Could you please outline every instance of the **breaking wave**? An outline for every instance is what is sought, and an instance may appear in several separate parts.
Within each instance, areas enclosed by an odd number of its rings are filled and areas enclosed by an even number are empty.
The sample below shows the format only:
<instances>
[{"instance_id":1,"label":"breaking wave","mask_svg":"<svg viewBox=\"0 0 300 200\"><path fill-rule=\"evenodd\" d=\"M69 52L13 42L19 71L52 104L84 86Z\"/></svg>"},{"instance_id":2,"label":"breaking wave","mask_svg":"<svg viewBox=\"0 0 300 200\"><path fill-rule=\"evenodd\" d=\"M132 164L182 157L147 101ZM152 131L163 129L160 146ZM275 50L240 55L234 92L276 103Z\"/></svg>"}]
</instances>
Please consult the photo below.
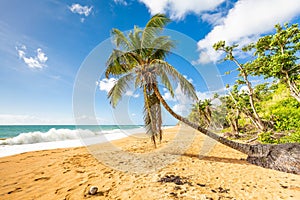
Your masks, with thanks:
<instances>
[{"instance_id":1,"label":"breaking wave","mask_svg":"<svg viewBox=\"0 0 300 200\"><path fill-rule=\"evenodd\" d=\"M62 141L69 140L73 140L77 139L93 137L105 134L115 134L123 132L123 130L118 129L94 132L90 130L84 129L86 130L80 129L73 130L67 129L59 129L51 128L50 130L46 132L42 132L38 131L32 132L22 133L17 136L3 140L0 140L0 145L15 145L30 144L46 142ZM132 130L128 132L132 132ZM126 132L128 131L127 129Z\"/></svg>"}]
</instances>

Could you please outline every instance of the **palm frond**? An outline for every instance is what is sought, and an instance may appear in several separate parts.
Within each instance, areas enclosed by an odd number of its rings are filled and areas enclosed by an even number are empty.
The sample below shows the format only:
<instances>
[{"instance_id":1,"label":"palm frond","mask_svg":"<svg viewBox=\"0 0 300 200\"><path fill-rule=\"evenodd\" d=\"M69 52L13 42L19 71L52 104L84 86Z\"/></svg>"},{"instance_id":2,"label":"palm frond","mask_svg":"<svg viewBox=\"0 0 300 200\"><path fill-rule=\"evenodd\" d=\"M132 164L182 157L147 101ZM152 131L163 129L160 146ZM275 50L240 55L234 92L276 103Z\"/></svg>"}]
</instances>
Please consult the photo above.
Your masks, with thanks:
<instances>
[{"instance_id":1,"label":"palm frond","mask_svg":"<svg viewBox=\"0 0 300 200\"><path fill-rule=\"evenodd\" d=\"M162 67L157 66L157 76L160 77L161 82L166 88L170 93L173 98L174 96L174 91L171 83L168 76L165 71L164 71Z\"/></svg>"},{"instance_id":2,"label":"palm frond","mask_svg":"<svg viewBox=\"0 0 300 200\"><path fill-rule=\"evenodd\" d=\"M129 87L130 82L133 81L134 77L134 74L132 73L128 73L130 74L127 74L118 79L115 84L109 92L108 95L109 100L110 98L110 103L113 107L117 107L116 106L118 102L122 97L122 96L126 91Z\"/></svg>"},{"instance_id":3,"label":"palm frond","mask_svg":"<svg viewBox=\"0 0 300 200\"><path fill-rule=\"evenodd\" d=\"M198 98L196 94L194 86L182 75L171 65L165 61L157 59L156 59L151 62L153 63L158 63L159 65L159 67L163 68L164 71L170 76L175 80L173 81L178 81L179 84L183 93L194 100L198 100Z\"/></svg>"},{"instance_id":4,"label":"palm frond","mask_svg":"<svg viewBox=\"0 0 300 200\"><path fill-rule=\"evenodd\" d=\"M170 21L171 20L164 15L162 14L156 14L149 20L145 27L143 32L141 42L142 40L141 47L144 48L149 48L152 42L156 37Z\"/></svg>"},{"instance_id":5,"label":"palm frond","mask_svg":"<svg viewBox=\"0 0 300 200\"><path fill-rule=\"evenodd\" d=\"M134 30L128 34L129 40L130 38L131 47L132 47L131 51L139 53L139 52L141 49L141 36L142 30L136 26L134 26Z\"/></svg>"},{"instance_id":6,"label":"palm frond","mask_svg":"<svg viewBox=\"0 0 300 200\"><path fill-rule=\"evenodd\" d=\"M114 42L117 47L118 48L125 49L123 50L128 50L132 49L132 47L126 36L123 33L123 32L118 29L112 29L113 42Z\"/></svg>"},{"instance_id":7,"label":"palm frond","mask_svg":"<svg viewBox=\"0 0 300 200\"><path fill-rule=\"evenodd\" d=\"M150 59L163 59L170 53L171 49L175 47L175 42L171 40L170 39L168 36L160 36L156 38L152 41L151 47L150 45L151 52L150 56L149 54Z\"/></svg>"},{"instance_id":8,"label":"palm frond","mask_svg":"<svg viewBox=\"0 0 300 200\"><path fill-rule=\"evenodd\" d=\"M128 72L137 65L139 65L140 60L139 55L133 52L124 52L116 49L115 48L107 61L106 65L107 67L105 73L105 74L108 79L109 75L120 75Z\"/></svg>"}]
</instances>

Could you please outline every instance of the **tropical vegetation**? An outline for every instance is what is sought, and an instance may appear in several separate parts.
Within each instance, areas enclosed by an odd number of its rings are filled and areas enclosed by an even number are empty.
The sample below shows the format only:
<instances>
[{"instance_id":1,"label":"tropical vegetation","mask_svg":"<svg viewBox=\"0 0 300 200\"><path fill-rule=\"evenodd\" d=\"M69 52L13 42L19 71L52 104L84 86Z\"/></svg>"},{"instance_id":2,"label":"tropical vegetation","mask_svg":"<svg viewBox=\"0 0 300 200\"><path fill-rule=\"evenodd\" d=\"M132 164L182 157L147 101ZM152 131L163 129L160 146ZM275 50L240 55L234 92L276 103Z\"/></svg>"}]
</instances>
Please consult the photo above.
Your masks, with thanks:
<instances>
[{"instance_id":1,"label":"tropical vegetation","mask_svg":"<svg viewBox=\"0 0 300 200\"><path fill-rule=\"evenodd\" d=\"M291 50L283 51L280 59L272 59L274 53L270 53L277 44L273 42L263 48L268 53L263 53L258 44L252 44L244 48L249 51L255 49L256 60L242 64L232 55L237 45L228 46L222 41L214 45L215 50L223 50L226 54L225 60L233 61L237 65L240 78L230 90L229 95L220 97L222 105L213 109L211 100L199 101L193 85L171 65L164 60L174 46L174 42L167 36L161 35L163 29L170 20L165 15L157 14L149 20L144 29L135 26L133 30L126 35L118 29L112 29L113 41L116 47L112 52L106 64L106 78L113 76L118 79L107 95L113 108L131 86L141 90L144 95L144 119L146 130L156 147L156 139L162 140L162 130L161 105L165 108L171 115L180 121L221 143L244 153L248 155L248 162L261 166L288 172L300 174L300 144L273 145L265 144L252 145L230 140L209 129L220 127L224 129L228 123L234 128L235 132L239 133L241 125L252 124L261 133L266 135L260 135L261 141L268 142L269 132L286 126L291 129L297 134L292 136L293 140L298 141L298 128L297 113L300 106L297 98L299 86L299 67L297 54L298 44L299 32L293 30L293 34L283 34L282 38L291 37L291 41L288 45L289 39L283 40L288 44L286 48ZM263 104L272 99L280 89L280 85L274 86L263 85L254 87L249 80L249 75L257 75L252 71L254 65L257 69L262 59L270 59L288 73L289 80L285 77L278 76L279 83L288 86L292 96L296 99L285 99L274 103L269 115L265 115L263 111ZM159 90L159 84L169 91L172 97L174 96L174 84L178 84L185 95L196 101L193 110L195 121L181 116L173 111L162 96ZM283 112L275 106L283 104L295 112L294 118L290 118L291 111ZM244 84L247 88L248 92L239 92L238 87ZM228 113L225 119L215 120L213 117ZM288 70L279 63L284 60L288 63ZM264 65L260 73L265 73L266 68L273 65ZM288 120L291 124L280 124L283 120ZM290 138L282 138L281 141L290 140ZM297 37L292 36L295 32ZM274 120L269 120L274 116Z\"/></svg>"}]
</instances>

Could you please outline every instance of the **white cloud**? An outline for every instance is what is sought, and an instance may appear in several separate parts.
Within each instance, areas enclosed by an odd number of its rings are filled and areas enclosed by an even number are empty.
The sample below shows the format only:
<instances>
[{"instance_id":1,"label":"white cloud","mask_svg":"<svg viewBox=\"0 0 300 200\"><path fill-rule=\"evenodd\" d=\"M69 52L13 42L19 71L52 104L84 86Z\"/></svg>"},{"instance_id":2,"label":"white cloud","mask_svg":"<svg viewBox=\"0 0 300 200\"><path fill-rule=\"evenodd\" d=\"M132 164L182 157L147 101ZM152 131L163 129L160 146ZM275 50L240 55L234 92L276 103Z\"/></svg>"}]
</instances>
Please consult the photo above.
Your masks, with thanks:
<instances>
[{"instance_id":1,"label":"white cloud","mask_svg":"<svg viewBox=\"0 0 300 200\"><path fill-rule=\"evenodd\" d=\"M223 19L222 15L224 14L220 13L215 13L211 14L207 13L205 13L201 15L201 19L204 21L208 22L210 24L214 25L218 25L222 23Z\"/></svg>"},{"instance_id":2,"label":"white cloud","mask_svg":"<svg viewBox=\"0 0 300 200\"><path fill-rule=\"evenodd\" d=\"M113 0L115 4L118 4L126 6L129 4L124 0Z\"/></svg>"},{"instance_id":3,"label":"white cloud","mask_svg":"<svg viewBox=\"0 0 300 200\"><path fill-rule=\"evenodd\" d=\"M193 79L191 78L189 78L185 75L182 76L189 81L191 83L193 83Z\"/></svg>"},{"instance_id":4,"label":"white cloud","mask_svg":"<svg viewBox=\"0 0 300 200\"><path fill-rule=\"evenodd\" d=\"M201 63L205 63L211 61L215 61L220 58L220 54L218 53L212 48L213 44L221 40L225 40L229 44L237 43L241 46L250 42L255 41L261 34L272 31L275 24L288 21L300 13L300 5L299 0L272 0L274 1L266 0L239 0L229 12L226 16L220 19L217 24L207 36L198 42L198 47L200 51L200 57L198 61Z\"/></svg>"},{"instance_id":5,"label":"white cloud","mask_svg":"<svg viewBox=\"0 0 300 200\"><path fill-rule=\"evenodd\" d=\"M181 0L155 0L157 1L151 0L138 0L143 3L148 7L149 11L152 15L159 13L167 13L169 14L171 19L179 20L184 18L187 14L192 13L199 14L205 11L212 10L219 6L219 5L225 1L226 0L189 0L185 1Z\"/></svg>"},{"instance_id":6,"label":"white cloud","mask_svg":"<svg viewBox=\"0 0 300 200\"><path fill-rule=\"evenodd\" d=\"M110 79L105 78L103 79L98 82L97 80L96 85L99 86L100 91L106 91L108 93L115 84L117 80L116 78L108 78ZM125 95L130 97L137 98L139 97L139 94L134 94L134 91L130 90L127 90L125 93Z\"/></svg>"},{"instance_id":7,"label":"white cloud","mask_svg":"<svg viewBox=\"0 0 300 200\"><path fill-rule=\"evenodd\" d=\"M210 91L203 92L197 91L196 93L199 100L211 99L213 97L214 93Z\"/></svg>"},{"instance_id":8,"label":"white cloud","mask_svg":"<svg viewBox=\"0 0 300 200\"><path fill-rule=\"evenodd\" d=\"M174 92L174 97L173 99L171 95L168 91L164 90L166 92L161 96L167 101L176 102L176 104L171 108L175 111L174 112L178 113L182 115L188 114L190 108L193 103L193 100L185 95L182 91L180 86L178 85Z\"/></svg>"},{"instance_id":9,"label":"white cloud","mask_svg":"<svg viewBox=\"0 0 300 200\"><path fill-rule=\"evenodd\" d=\"M171 93L167 92L166 91L168 90L163 90L166 92L161 96L167 101L176 101L176 99L171 96Z\"/></svg>"},{"instance_id":10,"label":"white cloud","mask_svg":"<svg viewBox=\"0 0 300 200\"><path fill-rule=\"evenodd\" d=\"M138 98L139 96L139 94L134 94L134 92L130 90L129 90L127 91L126 91L125 95L128 96L135 98Z\"/></svg>"},{"instance_id":11,"label":"white cloud","mask_svg":"<svg viewBox=\"0 0 300 200\"><path fill-rule=\"evenodd\" d=\"M94 6L87 7L89 6L83 6L79 4L71 4L73 5L69 7L69 10L74 13L76 13L80 15L85 15L86 17L89 16L92 11L93 7Z\"/></svg>"},{"instance_id":12,"label":"white cloud","mask_svg":"<svg viewBox=\"0 0 300 200\"><path fill-rule=\"evenodd\" d=\"M44 52L43 52L41 48L38 48L36 51L37 55L33 57L26 57L26 52L25 52L27 49L25 45L21 45L20 47L16 47L16 49L18 53L19 58L23 60L25 64L27 64L28 67L32 69L42 69L47 66L46 65L45 63L47 62L48 58Z\"/></svg>"},{"instance_id":13,"label":"white cloud","mask_svg":"<svg viewBox=\"0 0 300 200\"><path fill-rule=\"evenodd\" d=\"M105 79L100 80L100 82L96 82L96 85L98 85L100 90L103 91L109 92L111 89L115 84L117 80L118 79L112 78L108 78L110 79L105 78Z\"/></svg>"},{"instance_id":14,"label":"white cloud","mask_svg":"<svg viewBox=\"0 0 300 200\"><path fill-rule=\"evenodd\" d=\"M248 87L244 85L244 86L241 87L239 91L239 94L244 94L242 93L249 94L249 92L250 92Z\"/></svg>"},{"instance_id":15,"label":"white cloud","mask_svg":"<svg viewBox=\"0 0 300 200\"><path fill-rule=\"evenodd\" d=\"M44 52L43 53L41 48L38 48L37 51L37 57L40 62L45 63L48 59L48 58Z\"/></svg>"}]
</instances>

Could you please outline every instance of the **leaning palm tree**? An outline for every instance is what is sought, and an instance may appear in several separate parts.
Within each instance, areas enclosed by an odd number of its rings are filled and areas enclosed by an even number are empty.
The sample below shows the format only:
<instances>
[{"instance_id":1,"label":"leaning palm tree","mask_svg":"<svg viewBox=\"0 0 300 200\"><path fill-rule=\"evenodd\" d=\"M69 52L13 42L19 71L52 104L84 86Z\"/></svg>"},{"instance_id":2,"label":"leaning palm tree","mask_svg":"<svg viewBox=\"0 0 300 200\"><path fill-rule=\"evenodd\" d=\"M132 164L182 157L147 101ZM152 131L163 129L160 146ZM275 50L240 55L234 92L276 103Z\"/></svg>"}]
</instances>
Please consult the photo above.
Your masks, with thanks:
<instances>
[{"instance_id":1,"label":"leaning palm tree","mask_svg":"<svg viewBox=\"0 0 300 200\"><path fill-rule=\"evenodd\" d=\"M136 88L142 89L144 96L144 120L147 134L149 134L155 146L157 137L161 142L162 136L162 129L161 104L157 96L154 91L158 86L160 84L166 88L174 98L173 82L178 82L185 95L197 101L197 97L193 85L172 66L163 60L174 46L174 42L169 37L159 35L163 29L163 28L170 20L164 15L158 14L151 18L144 29L141 29L135 26L133 30L127 36L117 29L113 29L112 32L113 40L116 46L116 47L111 54L107 62L107 68L105 73L107 78L111 75L117 76L118 80L108 94L108 96L113 107L115 107L117 103L128 88L132 85Z\"/></svg>"},{"instance_id":2,"label":"leaning palm tree","mask_svg":"<svg viewBox=\"0 0 300 200\"><path fill-rule=\"evenodd\" d=\"M161 104L175 118L208 136L213 139L225 145L248 155L248 162L261 166L278 170L300 174L300 144L270 145L256 145L244 144L229 140L202 127L175 113L163 98L159 90L158 84L162 84L174 97L173 86L174 82L179 84L184 94L197 101L197 97L193 85L188 81L172 66L164 60L170 51L175 46L169 37L160 35L164 27L169 21L168 17L158 14L151 18L144 29L136 28L126 36L119 29L113 29L112 33L116 47L112 52L107 62L106 77L112 76L116 76L118 79L113 87L108 94L112 106L115 107L122 96L131 85L142 90L144 95L144 118L146 131L151 137L155 146L157 137L161 140L162 136L161 125L162 125L161 114Z\"/></svg>"}]
</instances>

